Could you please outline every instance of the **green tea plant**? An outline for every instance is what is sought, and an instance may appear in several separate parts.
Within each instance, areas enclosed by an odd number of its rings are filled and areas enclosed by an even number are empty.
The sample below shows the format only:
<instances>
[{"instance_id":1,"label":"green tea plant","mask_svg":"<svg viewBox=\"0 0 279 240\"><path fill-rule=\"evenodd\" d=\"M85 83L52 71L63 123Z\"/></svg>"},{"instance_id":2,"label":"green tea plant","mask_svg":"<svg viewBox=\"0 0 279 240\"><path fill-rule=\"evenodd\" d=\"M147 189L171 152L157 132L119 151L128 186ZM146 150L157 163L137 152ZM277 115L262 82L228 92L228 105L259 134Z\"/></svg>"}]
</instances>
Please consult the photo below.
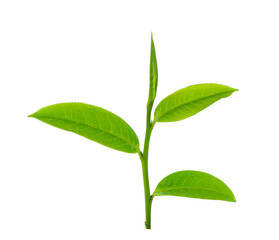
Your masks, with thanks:
<instances>
[{"instance_id":1,"label":"green tea plant","mask_svg":"<svg viewBox=\"0 0 279 240\"><path fill-rule=\"evenodd\" d=\"M177 196L193 198L216 200L220 200L232 202L236 201L234 195L225 183L210 174L198 171L181 171L172 173L160 181L154 192L150 195L150 190L148 172L148 157L150 138L156 123L163 122L173 122L182 120L191 117L209 106L220 99L230 96L236 89L220 84L212 83L196 84L179 90L168 96L159 103L155 110L153 120L151 120L151 114L154 101L156 96L158 80L158 70L153 36L151 33L150 77L149 94L147 103L146 126L146 130L143 151L140 150L138 137L131 127L121 118L113 113L102 108L88 104L71 102L72 103L61 103L48 106L41 109L29 116L61 129L70 131L113 149L129 153L137 153L141 161L143 177L145 201L145 213L146 217L145 224L146 229L151 229L151 205L155 196Z\"/></svg>"}]
</instances>

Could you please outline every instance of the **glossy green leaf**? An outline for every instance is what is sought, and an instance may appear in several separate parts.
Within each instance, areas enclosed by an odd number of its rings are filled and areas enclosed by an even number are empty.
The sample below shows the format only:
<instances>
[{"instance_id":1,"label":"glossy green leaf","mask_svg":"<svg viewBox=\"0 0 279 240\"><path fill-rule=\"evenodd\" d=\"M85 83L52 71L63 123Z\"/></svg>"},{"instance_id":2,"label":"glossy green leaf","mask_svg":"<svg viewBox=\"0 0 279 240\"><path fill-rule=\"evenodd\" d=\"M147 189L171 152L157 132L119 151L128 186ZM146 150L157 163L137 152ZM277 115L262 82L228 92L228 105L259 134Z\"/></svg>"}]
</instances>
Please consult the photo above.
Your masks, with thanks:
<instances>
[{"instance_id":1,"label":"glossy green leaf","mask_svg":"<svg viewBox=\"0 0 279 240\"><path fill-rule=\"evenodd\" d=\"M150 63L150 82L149 97L148 102L153 102L156 96L158 80L158 72L156 55L154 42L153 39L153 34L151 34L151 46Z\"/></svg>"},{"instance_id":2,"label":"glossy green leaf","mask_svg":"<svg viewBox=\"0 0 279 240\"><path fill-rule=\"evenodd\" d=\"M58 104L55 104L41 109L33 114L29 115L29 117L33 117L44 122L61 129L73 132L94 141L111 148L117 150L129 153L134 153L138 152L139 146L138 138L132 128L122 119L116 115L102 108L87 104L81 103L62 103Z\"/></svg>"},{"instance_id":3,"label":"glossy green leaf","mask_svg":"<svg viewBox=\"0 0 279 240\"><path fill-rule=\"evenodd\" d=\"M201 111L215 102L221 99L230 96L234 91L238 90L224 85L212 83L207 83L205 84L200 84L189 86L180 90L179 90L168 96L159 103L155 111L154 116L154 122L168 122L179 121L192 116Z\"/></svg>"},{"instance_id":4,"label":"glossy green leaf","mask_svg":"<svg viewBox=\"0 0 279 240\"><path fill-rule=\"evenodd\" d=\"M153 194L153 196L177 196L203 199L220 200L232 202L236 202L235 198L232 192L224 182L213 176L207 173L196 171L180 171L171 174L161 180Z\"/></svg>"}]
</instances>

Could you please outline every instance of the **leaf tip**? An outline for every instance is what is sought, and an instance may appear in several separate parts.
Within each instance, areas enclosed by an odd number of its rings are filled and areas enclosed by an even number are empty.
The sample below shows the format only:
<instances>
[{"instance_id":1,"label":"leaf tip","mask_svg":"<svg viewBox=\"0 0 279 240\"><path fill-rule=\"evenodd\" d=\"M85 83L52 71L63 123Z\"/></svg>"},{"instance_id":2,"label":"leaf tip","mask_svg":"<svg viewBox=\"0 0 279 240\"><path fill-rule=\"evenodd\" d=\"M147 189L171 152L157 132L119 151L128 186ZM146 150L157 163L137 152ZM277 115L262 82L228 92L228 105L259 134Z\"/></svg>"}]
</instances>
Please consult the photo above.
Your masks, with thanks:
<instances>
[{"instance_id":1,"label":"leaf tip","mask_svg":"<svg viewBox=\"0 0 279 240\"><path fill-rule=\"evenodd\" d=\"M230 189L231 193L229 197L226 201L231 202L232 202L236 203L236 199L232 191Z\"/></svg>"},{"instance_id":2,"label":"leaf tip","mask_svg":"<svg viewBox=\"0 0 279 240\"><path fill-rule=\"evenodd\" d=\"M233 88L233 91L239 91L239 89L237 89Z\"/></svg>"},{"instance_id":3,"label":"leaf tip","mask_svg":"<svg viewBox=\"0 0 279 240\"><path fill-rule=\"evenodd\" d=\"M151 32L151 48L154 48L154 43L153 36L153 32Z\"/></svg>"},{"instance_id":4,"label":"leaf tip","mask_svg":"<svg viewBox=\"0 0 279 240\"><path fill-rule=\"evenodd\" d=\"M237 202L235 196L233 196L232 201L230 201L236 203Z\"/></svg>"}]
</instances>

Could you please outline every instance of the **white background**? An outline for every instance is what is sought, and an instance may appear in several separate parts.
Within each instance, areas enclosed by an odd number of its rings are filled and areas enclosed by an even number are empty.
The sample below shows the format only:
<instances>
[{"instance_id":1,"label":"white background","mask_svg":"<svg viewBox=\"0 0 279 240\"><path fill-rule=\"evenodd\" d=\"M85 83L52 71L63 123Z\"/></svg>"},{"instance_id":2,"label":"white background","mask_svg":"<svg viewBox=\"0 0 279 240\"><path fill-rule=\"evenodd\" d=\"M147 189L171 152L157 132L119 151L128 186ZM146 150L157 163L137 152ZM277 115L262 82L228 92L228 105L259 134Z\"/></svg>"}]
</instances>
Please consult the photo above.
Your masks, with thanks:
<instances>
[{"instance_id":1,"label":"white background","mask_svg":"<svg viewBox=\"0 0 279 240\"><path fill-rule=\"evenodd\" d=\"M279 42L279 1L220 1L150 1L61 1L21 1L5 0L0 3L0 100L1 107L0 130L0 239L41 239L211 239L278 239L279 191L278 157L279 131L278 123ZM133 127L142 144L145 130L145 107L148 93L150 36L153 31L157 54L159 73L158 91L155 106L167 95L191 84L213 82L227 85L241 90L222 100L202 112L186 120L174 123L158 123L154 129L150 146L150 182L152 192L163 177L175 171L184 170L198 170L210 173L224 181L234 192L238 203L169 197L158 197L154 199L152 209L152 231L144 230L144 206L143 187L140 162L136 154L129 154L115 151L76 135L50 126L26 116L45 106L60 102L79 101L103 107L119 115Z\"/></svg>"}]
</instances>

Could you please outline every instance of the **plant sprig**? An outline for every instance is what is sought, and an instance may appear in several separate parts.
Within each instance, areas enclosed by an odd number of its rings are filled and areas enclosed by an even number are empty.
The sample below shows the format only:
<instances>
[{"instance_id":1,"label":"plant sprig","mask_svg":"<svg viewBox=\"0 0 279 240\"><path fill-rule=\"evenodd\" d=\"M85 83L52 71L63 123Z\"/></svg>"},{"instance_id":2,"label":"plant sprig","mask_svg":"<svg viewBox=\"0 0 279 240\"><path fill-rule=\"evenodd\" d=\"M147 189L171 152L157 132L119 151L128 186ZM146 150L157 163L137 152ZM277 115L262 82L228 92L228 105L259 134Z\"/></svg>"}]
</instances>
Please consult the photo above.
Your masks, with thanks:
<instances>
[{"instance_id":1,"label":"plant sprig","mask_svg":"<svg viewBox=\"0 0 279 240\"><path fill-rule=\"evenodd\" d=\"M48 106L41 109L29 116L61 129L73 132L110 148L128 153L138 153L142 166L145 201L145 212L146 216L145 225L146 229L151 229L151 207L152 201L155 196L177 196L193 198L216 200L220 200L232 202L236 201L234 195L225 183L210 174L198 171L181 171L173 173L161 180L152 195L150 191L148 172L148 158L149 146L152 130L157 122L173 122L182 120L190 117L198 113L212 104L221 99L229 96L238 89L219 84L213 83L196 84L179 90L168 96L159 103L155 109L153 121L151 118L151 114L157 91L158 79L158 71L155 47L152 33L151 36L150 72L149 93L147 104L146 125L146 130L143 151L140 150L138 137L131 127L121 118L113 113L97 106L81 103L61 103Z\"/></svg>"}]
</instances>

